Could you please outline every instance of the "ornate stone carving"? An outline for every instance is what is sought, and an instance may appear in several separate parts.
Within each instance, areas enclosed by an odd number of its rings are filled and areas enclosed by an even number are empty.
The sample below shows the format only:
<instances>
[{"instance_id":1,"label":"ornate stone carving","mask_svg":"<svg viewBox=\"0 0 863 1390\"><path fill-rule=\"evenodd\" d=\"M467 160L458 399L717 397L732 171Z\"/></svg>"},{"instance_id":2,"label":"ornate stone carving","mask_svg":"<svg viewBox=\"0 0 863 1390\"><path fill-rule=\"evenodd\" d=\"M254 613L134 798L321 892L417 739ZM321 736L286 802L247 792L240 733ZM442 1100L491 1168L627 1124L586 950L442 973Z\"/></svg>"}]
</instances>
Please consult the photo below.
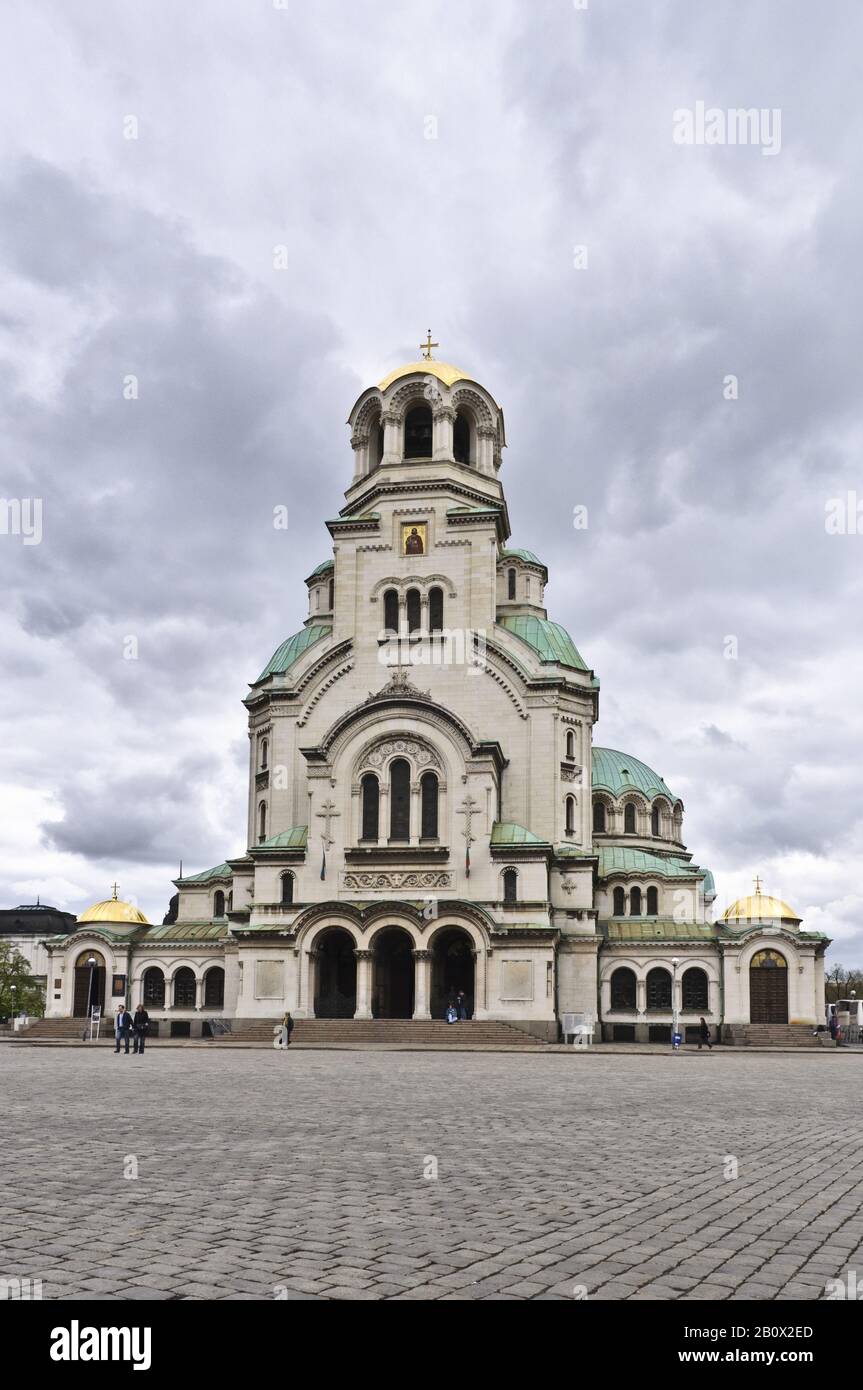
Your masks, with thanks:
<instances>
[{"instance_id":1,"label":"ornate stone carving","mask_svg":"<svg viewBox=\"0 0 863 1390\"><path fill-rule=\"evenodd\" d=\"M579 782L582 775L582 769L578 766L566 764L561 764L561 780L565 782Z\"/></svg>"},{"instance_id":2,"label":"ornate stone carving","mask_svg":"<svg viewBox=\"0 0 863 1390\"><path fill-rule=\"evenodd\" d=\"M434 768L440 771L442 766L438 755L431 746L418 739L410 737L389 737L377 743L364 754L361 766L379 769L392 757L402 755L412 760L415 766L420 769Z\"/></svg>"},{"instance_id":3,"label":"ornate stone carving","mask_svg":"<svg viewBox=\"0 0 863 1390\"><path fill-rule=\"evenodd\" d=\"M343 885L345 889L369 891L393 891L438 889L451 887L452 876L448 871L430 870L408 870L404 871L346 871L343 876Z\"/></svg>"}]
</instances>

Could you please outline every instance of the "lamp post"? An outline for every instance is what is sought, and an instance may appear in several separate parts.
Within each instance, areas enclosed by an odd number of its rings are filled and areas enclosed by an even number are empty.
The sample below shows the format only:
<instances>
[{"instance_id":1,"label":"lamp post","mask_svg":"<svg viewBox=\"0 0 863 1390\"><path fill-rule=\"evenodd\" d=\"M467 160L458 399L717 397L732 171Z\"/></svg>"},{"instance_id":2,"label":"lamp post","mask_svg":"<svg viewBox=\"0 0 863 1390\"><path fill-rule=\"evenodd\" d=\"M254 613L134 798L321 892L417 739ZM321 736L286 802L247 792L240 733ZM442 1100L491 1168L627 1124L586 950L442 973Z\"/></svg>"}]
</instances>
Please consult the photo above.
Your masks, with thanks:
<instances>
[{"instance_id":1,"label":"lamp post","mask_svg":"<svg viewBox=\"0 0 863 1390\"><path fill-rule=\"evenodd\" d=\"M15 994L17 986L13 984L10 984L10 1020L14 1031L16 1014L15 1009Z\"/></svg>"},{"instance_id":2,"label":"lamp post","mask_svg":"<svg viewBox=\"0 0 863 1390\"><path fill-rule=\"evenodd\" d=\"M678 957L672 957L673 974L672 983L672 1044L674 1052L679 1050L679 1044L677 1040L678 1035L679 1019L677 1005L677 972L680 961Z\"/></svg>"}]
</instances>

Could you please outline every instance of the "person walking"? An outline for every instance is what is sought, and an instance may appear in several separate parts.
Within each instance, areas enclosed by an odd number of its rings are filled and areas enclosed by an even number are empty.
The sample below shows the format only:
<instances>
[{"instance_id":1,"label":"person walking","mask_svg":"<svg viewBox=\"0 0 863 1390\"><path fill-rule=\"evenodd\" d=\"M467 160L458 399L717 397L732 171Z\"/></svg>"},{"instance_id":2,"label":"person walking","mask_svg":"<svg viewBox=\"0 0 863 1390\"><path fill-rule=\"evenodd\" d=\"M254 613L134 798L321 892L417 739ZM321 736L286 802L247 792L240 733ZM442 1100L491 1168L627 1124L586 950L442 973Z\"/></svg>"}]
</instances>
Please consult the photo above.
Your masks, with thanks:
<instances>
[{"instance_id":1,"label":"person walking","mask_svg":"<svg viewBox=\"0 0 863 1390\"><path fill-rule=\"evenodd\" d=\"M133 1048L133 1053L143 1055L145 1048L145 1042L149 1027L149 1015L143 1004L139 1003L133 1019L133 1033L134 1037Z\"/></svg>"},{"instance_id":2,"label":"person walking","mask_svg":"<svg viewBox=\"0 0 863 1390\"><path fill-rule=\"evenodd\" d=\"M291 1035L293 1031L295 1022L292 1017L290 1010L286 1010L282 1022L284 1041L284 1046L290 1046L291 1040Z\"/></svg>"},{"instance_id":3,"label":"person walking","mask_svg":"<svg viewBox=\"0 0 863 1390\"><path fill-rule=\"evenodd\" d=\"M700 1018L698 1044L698 1050L702 1050L702 1045L706 1043L708 1050L712 1050L712 1045L710 1037L710 1030L705 1018L703 1016Z\"/></svg>"},{"instance_id":4,"label":"person walking","mask_svg":"<svg viewBox=\"0 0 863 1390\"><path fill-rule=\"evenodd\" d=\"M467 1002L466 997L463 991L458 991L456 998L456 1005L459 1021L467 1021Z\"/></svg>"},{"instance_id":5,"label":"person walking","mask_svg":"<svg viewBox=\"0 0 863 1390\"><path fill-rule=\"evenodd\" d=\"M120 1053L121 1041L125 1041L125 1055L129 1054L130 1033L133 1025L133 1019L125 1004L118 1004L115 1019L115 1052Z\"/></svg>"}]
</instances>

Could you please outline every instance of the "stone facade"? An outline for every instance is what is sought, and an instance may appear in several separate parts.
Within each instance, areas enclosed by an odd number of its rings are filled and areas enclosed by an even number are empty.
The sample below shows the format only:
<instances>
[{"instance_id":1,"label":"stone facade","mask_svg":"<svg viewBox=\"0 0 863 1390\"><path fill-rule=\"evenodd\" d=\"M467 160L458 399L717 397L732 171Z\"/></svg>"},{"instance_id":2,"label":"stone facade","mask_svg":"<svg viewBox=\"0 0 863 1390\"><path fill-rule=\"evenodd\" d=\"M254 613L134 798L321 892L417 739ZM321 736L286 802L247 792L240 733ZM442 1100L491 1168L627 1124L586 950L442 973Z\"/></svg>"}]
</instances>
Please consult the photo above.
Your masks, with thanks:
<instances>
[{"instance_id":1,"label":"stone facade","mask_svg":"<svg viewBox=\"0 0 863 1390\"><path fill-rule=\"evenodd\" d=\"M659 777L635 758L593 745L600 684L566 632L545 612L547 569L533 552L511 549L508 511L500 477L505 438L503 412L485 387L446 364L426 360L401 369L361 395L348 417L355 465L343 508L328 524L333 554L308 577L309 611L304 628L281 644L246 696L250 746L247 851L208 871L179 879L176 919L160 927L80 921L74 934L52 947L63 986L52 1012L72 1012L74 962L98 949L109 972L127 974L131 1003L146 995L152 1016L199 1023L202 1017L348 1016L428 1018L462 990L473 1017L509 1020L551 1039L564 1013L584 1014L608 1035L644 1037L671 1024L675 1008L683 1023L747 1022L750 961L767 942L785 954L790 1018L813 1023L823 1015L823 938L803 933L792 912L777 922L709 923L713 878L693 861L683 842L683 806ZM618 988L612 977L620 967L635 975L634 990ZM165 983L166 1007L159 1009L158 971Z\"/></svg>"}]
</instances>

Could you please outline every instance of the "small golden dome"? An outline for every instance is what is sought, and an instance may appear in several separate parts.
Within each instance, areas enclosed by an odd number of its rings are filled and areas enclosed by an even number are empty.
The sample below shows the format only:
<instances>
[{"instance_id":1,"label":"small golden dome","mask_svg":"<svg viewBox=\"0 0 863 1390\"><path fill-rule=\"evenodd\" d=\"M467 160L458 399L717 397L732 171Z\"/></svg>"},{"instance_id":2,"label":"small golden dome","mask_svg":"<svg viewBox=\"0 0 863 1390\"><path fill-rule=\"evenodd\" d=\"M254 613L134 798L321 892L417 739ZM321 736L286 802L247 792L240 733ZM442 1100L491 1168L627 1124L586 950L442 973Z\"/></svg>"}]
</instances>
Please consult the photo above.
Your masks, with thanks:
<instances>
[{"instance_id":1,"label":"small golden dome","mask_svg":"<svg viewBox=\"0 0 863 1390\"><path fill-rule=\"evenodd\" d=\"M770 921L783 920L799 924L801 919L788 904L779 899L761 892L760 886L757 885L755 894L737 900L723 913L723 920L729 922L754 921Z\"/></svg>"},{"instance_id":2,"label":"small golden dome","mask_svg":"<svg viewBox=\"0 0 863 1390\"><path fill-rule=\"evenodd\" d=\"M120 900L117 895L117 885L113 884L113 896L109 899L100 901L94 904L83 913L78 916L78 923L100 922L129 923L137 925L150 925L147 919L141 911L131 903L124 900Z\"/></svg>"},{"instance_id":3,"label":"small golden dome","mask_svg":"<svg viewBox=\"0 0 863 1390\"><path fill-rule=\"evenodd\" d=\"M379 384L379 390L384 391L394 382L400 378L418 373L435 377L450 388L458 380L470 380L467 374L455 366L433 359L422 359L422 360L402 365L387 375Z\"/></svg>"}]
</instances>

